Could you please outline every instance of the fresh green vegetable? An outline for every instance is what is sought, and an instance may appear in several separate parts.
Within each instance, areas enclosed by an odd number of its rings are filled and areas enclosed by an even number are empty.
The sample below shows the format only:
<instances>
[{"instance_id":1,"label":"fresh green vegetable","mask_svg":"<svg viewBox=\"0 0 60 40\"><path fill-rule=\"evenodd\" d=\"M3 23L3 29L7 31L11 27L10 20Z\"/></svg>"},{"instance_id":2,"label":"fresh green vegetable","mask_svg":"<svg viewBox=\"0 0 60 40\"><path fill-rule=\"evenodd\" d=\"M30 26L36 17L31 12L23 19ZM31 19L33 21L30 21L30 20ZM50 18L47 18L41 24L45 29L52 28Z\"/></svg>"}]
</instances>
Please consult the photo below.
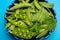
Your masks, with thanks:
<instances>
[{"instance_id":1,"label":"fresh green vegetable","mask_svg":"<svg viewBox=\"0 0 60 40\"><path fill-rule=\"evenodd\" d=\"M48 8L52 8L53 6L53 4L48 3L44 2L40 2L38 3L44 7Z\"/></svg>"},{"instance_id":2,"label":"fresh green vegetable","mask_svg":"<svg viewBox=\"0 0 60 40\"><path fill-rule=\"evenodd\" d=\"M56 26L56 19L54 17L52 13L49 8L52 8L53 7L53 4L47 3L46 2L38 2L38 0L34 0L31 3L29 3L30 0L18 0L19 1L19 3L14 3L14 6L12 6L7 12L6 20L9 21L6 23L6 26L9 29L8 31L9 31L9 33L10 33L20 38L24 38L24 39L31 39L32 37L41 38L42 36L46 35L49 31L52 31L55 27ZM47 8L48 9L48 11L45 8ZM48 12L49 11L49 12Z\"/></svg>"}]
</instances>

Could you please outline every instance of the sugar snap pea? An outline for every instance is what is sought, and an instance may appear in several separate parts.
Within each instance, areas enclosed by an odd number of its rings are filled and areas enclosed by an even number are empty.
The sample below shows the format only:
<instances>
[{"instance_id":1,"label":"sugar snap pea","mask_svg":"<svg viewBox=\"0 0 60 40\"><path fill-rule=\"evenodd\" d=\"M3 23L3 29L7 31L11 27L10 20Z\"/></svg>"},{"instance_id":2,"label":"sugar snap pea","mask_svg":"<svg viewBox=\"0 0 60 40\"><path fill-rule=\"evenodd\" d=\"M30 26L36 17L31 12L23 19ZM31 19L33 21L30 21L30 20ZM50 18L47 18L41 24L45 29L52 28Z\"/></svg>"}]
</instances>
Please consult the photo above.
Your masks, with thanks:
<instances>
[{"instance_id":1,"label":"sugar snap pea","mask_svg":"<svg viewBox=\"0 0 60 40\"><path fill-rule=\"evenodd\" d=\"M46 31L41 32L41 34L37 35L36 39L37 38L41 38L39 37L46 35L48 31L49 30L44 30Z\"/></svg>"},{"instance_id":2,"label":"sugar snap pea","mask_svg":"<svg viewBox=\"0 0 60 40\"><path fill-rule=\"evenodd\" d=\"M50 3L44 2L40 2L38 3L47 8L52 8L54 5Z\"/></svg>"},{"instance_id":3,"label":"sugar snap pea","mask_svg":"<svg viewBox=\"0 0 60 40\"><path fill-rule=\"evenodd\" d=\"M20 3L20 4L13 6L15 7L10 8L10 10L19 9L17 8L26 7L31 7L31 4L25 3Z\"/></svg>"},{"instance_id":4,"label":"sugar snap pea","mask_svg":"<svg viewBox=\"0 0 60 40\"><path fill-rule=\"evenodd\" d=\"M39 5L37 0L34 0L34 4L39 11L41 8L41 6Z\"/></svg>"}]
</instances>

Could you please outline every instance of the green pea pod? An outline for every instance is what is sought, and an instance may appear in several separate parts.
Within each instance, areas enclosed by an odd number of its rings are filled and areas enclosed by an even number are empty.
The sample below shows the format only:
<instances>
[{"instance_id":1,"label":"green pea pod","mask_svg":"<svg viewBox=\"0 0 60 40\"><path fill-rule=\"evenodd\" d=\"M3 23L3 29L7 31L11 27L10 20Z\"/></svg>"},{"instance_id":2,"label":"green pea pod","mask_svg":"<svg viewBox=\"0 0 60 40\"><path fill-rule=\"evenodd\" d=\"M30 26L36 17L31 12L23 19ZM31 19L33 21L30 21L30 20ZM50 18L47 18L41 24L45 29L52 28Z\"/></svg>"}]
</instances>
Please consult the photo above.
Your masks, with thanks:
<instances>
[{"instance_id":1,"label":"green pea pod","mask_svg":"<svg viewBox=\"0 0 60 40\"><path fill-rule=\"evenodd\" d=\"M14 15L14 12L8 12L5 14L9 14Z\"/></svg>"},{"instance_id":2,"label":"green pea pod","mask_svg":"<svg viewBox=\"0 0 60 40\"><path fill-rule=\"evenodd\" d=\"M40 29L48 29L49 25L48 27L48 24L44 24L40 26Z\"/></svg>"},{"instance_id":3,"label":"green pea pod","mask_svg":"<svg viewBox=\"0 0 60 40\"><path fill-rule=\"evenodd\" d=\"M24 22L29 26L32 26L33 23L27 20L23 20L23 22ZM30 27L28 27L28 28L29 28Z\"/></svg>"},{"instance_id":4,"label":"green pea pod","mask_svg":"<svg viewBox=\"0 0 60 40\"><path fill-rule=\"evenodd\" d=\"M37 36L36 38L40 38L48 33L48 30L46 30L42 32L38 35Z\"/></svg>"},{"instance_id":5,"label":"green pea pod","mask_svg":"<svg viewBox=\"0 0 60 40\"><path fill-rule=\"evenodd\" d=\"M41 30L37 28L39 27L37 22L36 24L35 22L35 26L34 24L30 29L31 30L34 32L36 32L37 35L38 31L39 30Z\"/></svg>"},{"instance_id":6,"label":"green pea pod","mask_svg":"<svg viewBox=\"0 0 60 40\"><path fill-rule=\"evenodd\" d=\"M28 8L28 11L26 13L28 20L32 20L30 19L31 17L31 13L29 12L30 10Z\"/></svg>"},{"instance_id":7,"label":"green pea pod","mask_svg":"<svg viewBox=\"0 0 60 40\"><path fill-rule=\"evenodd\" d=\"M16 22L10 19L7 19L9 22L16 26L24 28L27 28L27 25L22 22L23 21Z\"/></svg>"},{"instance_id":8,"label":"green pea pod","mask_svg":"<svg viewBox=\"0 0 60 40\"><path fill-rule=\"evenodd\" d=\"M17 5L16 5L9 9L10 10L12 10L24 7L31 7L31 4L25 3L21 3Z\"/></svg>"},{"instance_id":9,"label":"green pea pod","mask_svg":"<svg viewBox=\"0 0 60 40\"><path fill-rule=\"evenodd\" d=\"M12 17L15 15L11 15L7 17L6 18L12 19L16 17Z\"/></svg>"},{"instance_id":10,"label":"green pea pod","mask_svg":"<svg viewBox=\"0 0 60 40\"><path fill-rule=\"evenodd\" d=\"M45 21L45 15L47 14L43 15L45 14L41 12L43 11L37 11L37 13L36 11L34 15L32 15L31 21L35 21L42 22L44 19Z\"/></svg>"},{"instance_id":11,"label":"green pea pod","mask_svg":"<svg viewBox=\"0 0 60 40\"><path fill-rule=\"evenodd\" d=\"M49 27L49 31L52 31L53 28L54 31L56 24L56 19L53 19L53 21L50 25Z\"/></svg>"},{"instance_id":12,"label":"green pea pod","mask_svg":"<svg viewBox=\"0 0 60 40\"><path fill-rule=\"evenodd\" d=\"M35 12L35 14L31 15L31 21L37 21L39 14L40 13Z\"/></svg>"},{"instance_id":13,"label":"green pea pod","mask_svg":"<svg viewBox=\"0 0 60 40\"><path fill-rule=\"evenodd\" d=\"M41 6L39 5L37 0L34 0L34 4L38 10L41 10Z\"/></svg>"},{"instance_id":14,"label":"green pea pod","mask_svg":"<svg viewBox=\"0 0 60 40\"><path fill-rule=\"evenodd\" d=\"M45 2L40 2L38 3L44 7L49 8L51 8L55 5Z\"/></svg>"}]
</instances>

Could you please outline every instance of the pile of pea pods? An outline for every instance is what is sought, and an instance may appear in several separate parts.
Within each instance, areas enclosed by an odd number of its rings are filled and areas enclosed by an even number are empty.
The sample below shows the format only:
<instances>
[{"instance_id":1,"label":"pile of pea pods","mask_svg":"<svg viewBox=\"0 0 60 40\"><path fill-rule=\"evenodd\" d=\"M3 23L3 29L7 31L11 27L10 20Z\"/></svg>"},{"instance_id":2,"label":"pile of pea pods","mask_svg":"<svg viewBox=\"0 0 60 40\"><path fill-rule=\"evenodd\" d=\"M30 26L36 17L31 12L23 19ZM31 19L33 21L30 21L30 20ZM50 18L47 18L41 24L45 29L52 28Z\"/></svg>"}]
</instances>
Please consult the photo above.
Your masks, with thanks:
<instances>
[{"instance_id":1,"label":"pile of pea pods","mask_svg":"<svg viewBox=\"0 0 60 40\"><path fill-rule=\"evenodd\" d=\"M56 20L53 15L51 11L50 12L50 8L53 8L54 5L51 3L44 2L40 2L37 0L33 0L32 2L28 2L31 0L18 0L18 3L12 3L15 5L8 9L8 11L6 13L6 18L5 16L7 23L6 24L6 28L8 28L8 32L17 37L27 39L31 39L32 37L39 38L43 37L45 35L49 32L53 30L54 29L55 29L56 24ZM48 10L48 11L47 12L47 10Z\"/></svg>"}]
</instances>

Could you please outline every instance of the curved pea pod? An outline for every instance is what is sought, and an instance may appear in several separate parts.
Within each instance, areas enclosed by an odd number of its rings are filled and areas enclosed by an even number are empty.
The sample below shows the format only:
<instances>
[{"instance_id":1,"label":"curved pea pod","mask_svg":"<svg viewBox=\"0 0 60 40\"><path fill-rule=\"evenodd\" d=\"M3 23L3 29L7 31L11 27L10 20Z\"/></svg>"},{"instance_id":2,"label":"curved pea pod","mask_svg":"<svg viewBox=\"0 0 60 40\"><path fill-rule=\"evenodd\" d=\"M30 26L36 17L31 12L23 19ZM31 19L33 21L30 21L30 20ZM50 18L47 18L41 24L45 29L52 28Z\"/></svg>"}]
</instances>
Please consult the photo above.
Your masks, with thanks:
<instances>
[{"instance_id":1,"label":"curved pea pod","mask_svg":"<svg viewBox=\"0 0 60 40\"><path fill-rule=\"evenodd\" d=\"M46 12L44 16L44 13L41 11L39 11L37 17L37 21L39 21L41 23L45 20Z\"/></svg>"},{"instance_id":2,"label":"curved pea pod","mask_svg":"<svg viewBox=\"0 0 60 40\"><path fill-rule=\"evenodd\" d=\"M49 13L48 15L54 17L52 13L53 12L49 10L49 8L46 9L50 12Z\"/></svg>"},{"instance_id":3,"label":"curved pea pod","mask_svg":"<svg viewBox=\"0 0 60 40\"><path fill-rule=\"evenodd\" d=\"M29 20L31 19L31 13L29 12L29 8L27 12L26 13L28 21Z\"/></svg>"},{"instance_id":4,"label":"curved pea pod","mask_svg":"<svg viewBox=\"0 0 60 40\"><path fill-rule=\"evenodd\" d=\"M14 12L8 12L5 14L9 14L14 15Z\"/></svg>"},{"instance_id":5,"label":"curved pea pod","mask_svg":"<svg viewBox=\"0 0 60 40\"><path fill-rule=\"evenodd\" d=\"M23 20L23 22L25 22L28 26L32 26L33 23L28 20Z\"/></svg>"},{"instance_id":6,"label":"curved pea pod","mask_svg":"<svg viewBox=\"0 0 60 40\"><path fill-rule=\"evenodd\" d=\"M23 28L22 30L20 27L21 30L19 34L19 38L21 36L23 38L27 38L27 33L26 32L27 30Z\"/></svg>"},{"instance_id":7,"label":"curved pea pod","mask_svg":"<svg viewBox=\"0 0 60 40\"><path fill-rule=\"evenodd\" d=\"M26 13L25 15L22 11L22 14L20 10L16 10L16 14L15 12L14 17L16 17L18 19L25 19L26 17Z\"/></svg>"},{"instance_id":8,"label":"curved pea pod","mask_svg":"<svg viewBox=\"0 0 60 40\"><path fill-rule=\"evenodd\" d=\"M31 31L28 32L27 30L26 37L24 38L29 39L30 39L34 36L36 36L36 33L35 33ZM25 34L25 33L24 32L24 34Z\"/></svg>"},{"instance_id":9,"label":"curved pea pod","mask_svg":"<svg viewBox=\"0 0 60 40\"><path fill-rule=\"evenodd\" d=\"M38 17L39 14L37 13L32 15L31 16L31 21L37 21Z\"/></svg>"},{"instance_id":10,"label":"curved pea pod","mask_svg":"<svg viewBox=\"0 0 60 40\"><path fill-rule=\"evenodd\" d=\"M43 6L42 11L44 14L45 15L48 17L51 16L54 18L53 14L52 13L49 8L45 7L48 9L46 10ZM47 10L48 10L48 11L47 12Z\"/></svg>"},{"instance_id":11,"label":"curved pea pod","mask_svg":"<svg viewBox=\"0 0 60 40\"><path fill-rule=\"evenodd\" d=\"M9 22L16 26L23 28L27 28L27 26L24 22L20 21L17 22L11 19L7 19Z\"/></svg>"},{"instance_id":12,"label":"curved pea pod","mask_svg":"<svg viewBox=\"0 0 60 40\"><path fill-rule=\"evenodd\" d=\"M31 32L25 29L21 29L20 27L20 31L21 30L18 36L23 38L28 39L29 37L29 40L32 36L31 37Z\"/></svg>"},{"instance_id":13,"label":"curved pea pod","mask_svg":"<svg viewBox=\"0 0 60 40\"><path fill-rule=\"evenodd\" d=\"M51 14L46 10L47 9L42 8L42 14L46 16L47 17Z\"/></svg>"},{"instance_id":14,"label":"curved pea pod","mask_svg":"<svg viewBox=\"0 0 60 40\"><path fill-rule=\"evenodd\" d=\"M15 17L11 17L14 15L9 15L11 16L6 17L6 19L9 18L9 19L13 19Z\"/></svg>"},{"instance_id":15,"label":"curved pea pod","mask_svg":"<svg viewBox=\"0 0 60 40\"><path fill-rule=\"evenodd\" d=\"M30 29L31 31L36 32L37 35L39 28L38 23L35 23Z\"/></svg>"},{"instance_id":16,"label":"curved pea pod","mask_svg":"<svg viewBox=\"0 0 60 40\"><path fill-rule=\"evenodd\" d=\"M43 13L40 11L36 12L34 12L36 13L31 16L31 21L43 22L41 21L45 20L45 16L44 13Z\"/></svg>"},{"instance_id":17,"label":"curved pea pod","mask_svg":"<svg viewBox=\"0 0 60 40\"><path fill-rule=\"evenodd\" d=\"M48 33L48 30L46 30L42 31L38 36L37 34L36 38L40 38Z\"/></svg>"},{"instance_id":18,"label":"curved pea pod","mask_svg":"<svg viewBox=\"0 0 60 40\"><path fill-rule=\"evenodd\" d=\"M21 14L28 12L27 9L22 10L24 9L20 9L20 13L23 13ZM34 10L30 8L29 10L31 14L31 12L36 12Z\"/></svg>"},{"instance_id":19,"label":"curved pea pod","mask_svg":"<svg viewBox=\"0 0 60 40\"><path fill-rule=\"evenodd\" d=\"M10 10L18 9L24 7L31 7L32 5L28 3L21 3L19 4L18 4L9 9Z\"/></svg>"},{"instance_id":20,"label":"curved pea pod","mask_svg":"<svg viewBox=\"0 0 60 40\"><path fill-rule=\"evenodd\" d=\"M49 28L48 24L42 24L40 27L40 29L48 29Z\"/></svg>"},{"instance_id":21,"label":"curved pea pod","mask_svg":"<svg viewBox=\"0 0 60 40\"><path fill-rule=\"evenodd\" d=\"M42 15L41 18L46 20L48 17L48 20L51 15L53 17L52 13L49 13L46 9L42 8L42 12L39 13Z\"/></svg>"},{"instance_id":22,"label":"curved pea pod","mask_svg":"<svg viewBox=\"0 0 60 40\"><path fill-rule=\"evenodd\" d=\"M30 22L31 18L31 14L28 10L26 13L26 17L25 20L23 20L27 25L31 26L32 24L31 20Z\"/></svg>"},{"instance_id":23,"label":"curved pea pod","mask_svg":"<svg viewBox=\"0 0 60 40\"><path fill-rule=\"evenodd\" d=\"M37 0L34 0L34 4L37 9L40 10L41 10L41 6L39 4Z\"/></svg>"},{"instance_id":24,"label":"curved pea pod","mask_svg":"<svg viewBox=\"0 0 60 40\"><path fill-rule=\"evenodd\" d=\"M38 3L44 7L48 8L52 8L54 5L51 3L44 2L40 2Z\"/></svg>"},{"instance_id":25,"label":"curved pea pod","mask_svg":"<svg viewBox=\"0 0 60 40\"><path fill-rule=\"evenodd\" d=\"M18 18L23 19L26 17L24 16L23 16L20 14L15 14L14 17L16 17L18 20Z\"/></svg>"},{"instance_id":26,"label":"curved pea pod","mask_svg":"<svg viewBox=\"0 0 60 40\"><path fill-rule=\"evenodd\" d=\"M49 31L51 31L55 29L56 25L56 19L53 19L53 21L50 25L49 27Z\"/></svg>"}]
</instances>

